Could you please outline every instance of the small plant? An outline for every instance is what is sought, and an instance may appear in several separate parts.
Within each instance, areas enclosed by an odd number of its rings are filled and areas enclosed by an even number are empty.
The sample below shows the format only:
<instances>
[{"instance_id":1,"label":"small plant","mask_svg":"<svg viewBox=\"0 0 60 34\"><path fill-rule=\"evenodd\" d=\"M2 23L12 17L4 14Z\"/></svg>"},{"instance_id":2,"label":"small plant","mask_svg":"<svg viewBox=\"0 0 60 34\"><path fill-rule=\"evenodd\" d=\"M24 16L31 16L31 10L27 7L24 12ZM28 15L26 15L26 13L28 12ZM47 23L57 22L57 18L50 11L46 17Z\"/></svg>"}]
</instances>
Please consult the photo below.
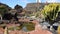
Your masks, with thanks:
<instances>
[{"instance_id":1,"label":"small plant","mask_svg":"<svg viewBox=\"0 0 60 34\"><path fill-rule=\"evenodd\" d=\"M22 26L18 26L17 25L16 30L21 30L22 28Z\"/></svg>"}]
</instances>

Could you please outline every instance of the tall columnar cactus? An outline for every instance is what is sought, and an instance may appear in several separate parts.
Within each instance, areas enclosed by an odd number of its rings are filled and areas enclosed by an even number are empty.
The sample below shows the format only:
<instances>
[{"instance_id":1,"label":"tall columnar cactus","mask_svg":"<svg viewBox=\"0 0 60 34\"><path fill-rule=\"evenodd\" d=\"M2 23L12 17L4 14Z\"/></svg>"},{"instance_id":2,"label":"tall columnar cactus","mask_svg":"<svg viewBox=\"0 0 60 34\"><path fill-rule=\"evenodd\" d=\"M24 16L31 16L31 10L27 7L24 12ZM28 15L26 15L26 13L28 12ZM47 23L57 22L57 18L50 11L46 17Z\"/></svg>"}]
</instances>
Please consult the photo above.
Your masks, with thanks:
<instances>
[{"instance_id":1,"label":"tall columnar cactus","mask_svg":"<svg viewBox=\"0 0 60 34\"><path fill-rule=\"evenodd\" d=\"M4 34L8 34L8 28L6 26L5 29Z\"/></svg>"},{"instance_id":2,"label":"tall columnar cactus","mask_svg":"<svg viewBox=\"0 0 60 34\"><path fill-rule=\"evenodd\" d=\"M57 33L58 31L58 34L60 34L60 24L58 27Z\"/></svg>"}]
</instances>

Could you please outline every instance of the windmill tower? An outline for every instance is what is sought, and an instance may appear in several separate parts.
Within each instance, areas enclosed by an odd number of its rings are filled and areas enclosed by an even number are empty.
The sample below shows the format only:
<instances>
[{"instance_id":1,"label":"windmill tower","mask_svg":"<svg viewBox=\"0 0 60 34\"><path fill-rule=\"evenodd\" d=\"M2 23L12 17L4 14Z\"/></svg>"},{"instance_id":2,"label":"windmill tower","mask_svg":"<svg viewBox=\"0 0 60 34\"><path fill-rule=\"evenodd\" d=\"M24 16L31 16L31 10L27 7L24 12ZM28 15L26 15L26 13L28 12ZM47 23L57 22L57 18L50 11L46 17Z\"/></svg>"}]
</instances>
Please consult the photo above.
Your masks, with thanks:
<instances>
[{"instance_id":1,"label":"windmill tower","mask_svg":"<svg viewBox=\"0 0 60 34\"><path fill-rule=\"evenodd\" d=\"M36 0L37 4L37 6L36 4L37 10L35 11L39 11L39 6L41 2L41 0Z\"/></svg>"},{"instance_id":2,"label":"windmill tower","mask_svg":"<svg viewBox=\"0 0 60 34\"><path fill-rule=\"evenodd\" d=\"M36 0L37 3L39 3L39 0Z\"/></svg>"},{"instance_id":3,"label":"windmill tower","mask_svg":"<svg viewBox=\"0 0 60 34\"><path fill-rule=\"evenodd\" d=\"M46 1L46 6L48 3L48 1Z\"/></svg>"},{"instance_id":4,"label":"windmill tower","mask_svg":"<svg viewBox=\"0 0 60 34\"><path fill-rule=\"evenodd\" d=\"M41 0L36 0L37 3L41 3Z\"/></svg>"}]
</instances>

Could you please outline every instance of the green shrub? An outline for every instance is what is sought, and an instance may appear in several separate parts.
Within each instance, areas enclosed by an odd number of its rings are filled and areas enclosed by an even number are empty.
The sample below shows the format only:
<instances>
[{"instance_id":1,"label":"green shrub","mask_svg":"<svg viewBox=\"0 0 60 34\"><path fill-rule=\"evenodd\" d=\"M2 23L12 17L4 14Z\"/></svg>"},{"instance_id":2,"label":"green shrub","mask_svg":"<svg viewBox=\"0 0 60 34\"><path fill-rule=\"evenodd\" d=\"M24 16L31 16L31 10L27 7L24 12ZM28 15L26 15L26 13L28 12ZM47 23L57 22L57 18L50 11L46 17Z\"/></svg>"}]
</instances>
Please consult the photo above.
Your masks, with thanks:
<instances>
[{"instance_id":1,"label":"green shrub","mask_svg":"<svg viewBox=\"0 0 60 34\"><path fill-rule=\"evenodd\" d=\"M27 29L29 31L31 31L35 29L35 24L34 24L31 22L27 23L24 23L24 27L25 25Z\"/></svg>"},{"instance_id":2,"label":"green shrub","mask_svg":"<svg viewBox=\"0 0 60 34\"><path fill-rule=\"evenodd\" d=\"M14 27L9 27L8 30L14 30Z\"/></svg>"}]
</instances>

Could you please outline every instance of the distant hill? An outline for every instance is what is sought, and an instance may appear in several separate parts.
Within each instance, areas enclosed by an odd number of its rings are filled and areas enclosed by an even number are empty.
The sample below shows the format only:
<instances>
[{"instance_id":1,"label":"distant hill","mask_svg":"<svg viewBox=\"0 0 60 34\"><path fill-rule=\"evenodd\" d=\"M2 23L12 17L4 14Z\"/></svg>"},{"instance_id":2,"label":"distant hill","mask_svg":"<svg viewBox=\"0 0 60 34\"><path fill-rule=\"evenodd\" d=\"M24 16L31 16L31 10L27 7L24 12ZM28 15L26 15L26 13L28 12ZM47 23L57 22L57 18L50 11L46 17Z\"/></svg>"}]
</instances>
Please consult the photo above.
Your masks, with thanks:
<instances>
[{"instance_id":1,"label":"distant hill","mask_svg":"<svg viewBox=\"0 0 60 34\"><path fill-rule=\"evenodd\" d=\"M0 6L5 6L8 10L9 12L12 8L5 4L1 3L0 2Z\"/></svg>"}]
</instances>

